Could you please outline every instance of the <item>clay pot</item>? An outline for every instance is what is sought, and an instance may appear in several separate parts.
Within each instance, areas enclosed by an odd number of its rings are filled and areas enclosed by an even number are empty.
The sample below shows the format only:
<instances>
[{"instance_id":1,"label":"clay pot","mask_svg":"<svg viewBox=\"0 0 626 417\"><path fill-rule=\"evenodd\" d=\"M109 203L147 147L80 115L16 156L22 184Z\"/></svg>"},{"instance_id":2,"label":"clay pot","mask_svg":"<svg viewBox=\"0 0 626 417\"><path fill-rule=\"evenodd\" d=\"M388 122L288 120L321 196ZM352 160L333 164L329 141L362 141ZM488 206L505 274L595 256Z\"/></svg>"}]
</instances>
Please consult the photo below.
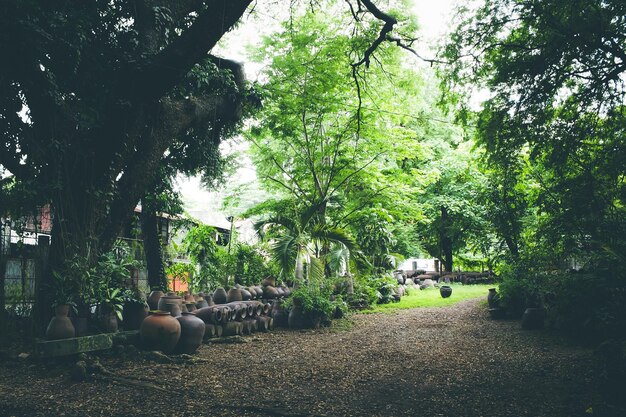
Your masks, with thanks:
<instances>
[{"instance_id":1,"label":"clay pot","mask_svg":"<svg viewBox=\"0 0 626 417\"><path fill-rule=\"evenodd\" d=\"M194 296L191 294L185 294L184 299L185 304L194 303L194 305L196 301Z\"/></svg>"},{"instance_id":2,"label":"clay pot","mask_svg":"<svg viewBox=\"0 0 626 417\"><path fill-rule=\"evenodd\" d=\"M251 299L256 299L257 295L256 289L253 287L248 287L247 290L250 294L251 295Z\"/></svg>"},{"instance_id":3,"label":"clay pot","mask_svg":"<svg viewBox=\"0 0 626 417\"><path fill-rule=\"evenodd\" d=\"M257 326L257 330L261 332L265 332L269 331L269 323L271 319L270 317L262 316L258 316L257 318L256 316Z\"/></svg>"},{"instance_id":4,"label":"clay pot","mask_svg":"<svg viewBox=\"0 0 626 417\"><path fill-rule=\"evenodd\" d=\"M109 333L113 333L118 331L118 320L116 312L110 309L106 308L101 310L99 316L98 321L104 332Z\"/></svg>"},{"instance_id":5,"label":"clay pot","mask_svg":"<svg viewBox=\"0 0 626 417\"><path fill-rule=\"evenodd\" d=\"M256 286L253 288L255 288L257 295L257 299L262 299L263 297L263 288L260 286Z\"/></svg>"},{"instance_id":6,"label":"clay pot","mask_svg":"<svg viewBox=\"0 0 626 417\"><path fill-rule=\"evenodd\" d=\"M70 319L75 329L75 337L79 337L87 335L89 332L89 319L86 317L70 317Z\"/></svg>"},{"instance_id":7,"label":"clay pot","mask_svg":"<svg viewBox=\"0 0 626 417\"><path fill-rule=\"evenodd\" d=\"M450 286L444 285L440 287L440 294L442 298L449 298L452 293L452 289Z\"/></svg>"},{"instance_id":8,"label":"clay pot","mask_svg":"<svg viewBox=\"0 0 626 417\"><path fill-rule=\"evenodd\" d=\"M256 320L246 319L241 323L243 326L243 334L249 335L256 331L255 327L256 323Z\"/></svg>"},{"instance_id":9,"label":"clay pot","mask_svg":"<svg viewBox=\"0 0 626 417\"><path fill-rule=\"evenodd\" d=\"M203 298L202 298L198 301L197 301L195 305L197 309L198 309L210 306L209 305L208 302Z\"/></svg>"},{"instance_id":10,"label":"clay pot","mask_svg":"<svg viewBox=\"0 0 626 417\"><path fill-rule=\"evenodd\" d=\"M147 349L154 350L159 350L166 353L173 352L177 345L181 334L181 326L178 320L172 317L170 313L166 311L156 310L151 313L142 323L140 327L140 335L142 342Z\"/></svg>"},{"instance_id":11,"label":"clay pot","mask_svg":"<svg viewBox=\"0 0 626 417\"><path fill-rule=\"evenodd\" d=\"M288 287L284 285L282 285L279 287L283 290L284 294L284 297L289 297L291 294L291 289Z\"/></svg>"},{"instance_id":12,"label":"clay pot","mask_svg":"<svg viewBox=\"0 0 626 417\"><path fill-rule=\"evenodd\" d=\"M278 297L278 291L272 286L268 286L270 285L266 286L265 286L263 290L263 294L264 298L269 299L274 299Z\"/></svg>"},{"instance_id":13,"label":"clay pot","mask_svg":"<svg viewBox=\"0 0 626 417\"><path fill-rule=\"evenodd\" d=\"M205 324L205 328L204 339L212 338L216 337L216 326L213 324Z\"/></svg>"},{"instance_id":14,"label":"clay pot","mask_svg":"<svg viewBox=\"0 0 626 417\"><path fill-rule=\"evenodd\" d=\"M277 298L284 298L285 296L284 290L280 287L276 287L275 289L278 295Z\"/></svg>"},{"instance_id":15,"label":"clay pot","mask_svg":"<svg viewBox=\"0 0 626 417\"><path fill-rule=\"evenodd\" d=\"M243 331L243 327L242 323L234 321L232 321L222 325L223 333L224 336L230 336L241 335Z\"/></svg>"},{"instance_id":16,"label":"clay pot","mask_svg":"<svg viewBox=\"0 0 626 417\"><path fill-rule=\"evenodd\" d=\"M225 304L227 301L227 295L225 290L221 286L214 291L213 296L212 298L215 303L216 304Z\"/></svg>"},{"instance_id":17,"label":"clay pot","mask_svg":"<svg viewBox=\"0 0 626 417\"><path fill-rule=\"evenodd\" d=\"M197 310L193 313L207 324L219 324L222 320L222 309L213 306L209 306Z\"/></svg>"},{"instance_id":18,"label":"clay pot","mask_svg":"<svg viewBox=\"0 0 626 417\"><path fill-rule=\"evenodd\" d=\"M247 306L244 305L237 302L231 302L233 303L228 303L227 306L230 309L231 313L231 319L233 320L240 321L246 318L247 316Z\"/></svg>"},{"instance_id":19,"label":"clay pot","mask_svg":"<svg viewBox=\"0 0 626 417\"><path fill-rule=\"evenodd\" d=\"M240 289L236 288L232 288L228 291L227 296L227 302L229 303L238 301L242 301L242 294Z\"/></svg>"},{"instance_id":20,"label":"clay pot","mask_svg":"<svg viewBox=\"0 0 626 417\"><path fill-rule=\"evenodd\" d=\"M140 328L141 322L148 316L149 308L147 303L128 302L124 304L122 313L123 321L122 321L124 330L137 330Z\"/></svg>"},{"instance_id":21,"label":"clay pot","mask_svg":"<svg viewBox=\"0 0 626 417\"><path fill-rule=\"evenodd\" d=\"M171 296L169 295L165 295L167 296L163 296L159 299L158 306L158 310L163 310L168 311L166 307L167 304L171 303L175 303L179 305L179 309L181 305L182 307L183 301L182 297L177 296L175 295Z\"/></svg>"},{"instance_id":22,"label":"clay pot","mask_svg":"<svg viewBox=\"0 0 626 417\"><path fill-rule=\"evenodd\" d=\"M496 288L490 288L488 294L487 298L488 304L490 309L494 309L499 307L499 295L496 290Z\"/></svg>"},{"instance_id":23,"label":"clay pot","mask_svg":"<svg viewBox=\"0 0 626 417\"><path fill-rule=\"evenodd\" d=\"M252 296L250 292L246 289L240 289L241 297L242 295L242 300L247 301L251 300L252 298Z\"/></svg>"},{"instance_id":24,"label":"clay pot","mask_svg":"<svg viewBox=\"0 0 626 417\"><path fill-rule=\"evenodd\" d=\"M308 327L307 319L304 314L302 305L294 303L291 310L288 316L288 327L292 329L302 329Z\"/></svg>"},{"instance_id":25,"label":"clay pot","mask_svg":"<svg viewBox=\"0 0 626 417\"><path fill-rule=\"evenodd\" d=\"M545 308L527 308L523 314L521 323L521 327L526 330L540 329L544 327L544 321L546 314Z\"/></svg>"},{"instance_id":26,"label":"clay pot","mask_svg":"<svg viewBox=\"0 0 626 417\"><path fill-rule=\"evenodd\" d=\"M65 339L75 337L75 329L68 315L69 311L69 305L63 304L55 307L55 316L51 320L46 330L46 338L49 340L54 340Z\"/></svg>"},{"instance_id":27,"label":"clay pot","mask_svg":"<svg viewBox=\"0 0 626 417\"><path fill-rule=\"evenodd\" d=\"M234 320L235 317L231 308L227 306L223 305L219 307L221 310L222 314L222 318L221 323L224 324Z\"/></svg>"},{"instance_id":28,"label":"clay pot","mask_svg":"<svg viewBox=\"0 0 626 417\"><path fill-rule=\"evenodd\" d=\"M160 299L164 294L163 291L157 290L159 291L152 291L149 295L147 299L147 301L150 310L154 310L158 309L158 303Z\"/></svg>"},{"instance_id":29,"label":"clay pot","mask_svg":"<svg viewBox=\"0 0 626 417\"><path fill-rule=\"evenodd\" d=\"M214 300L213 299L212 295L206 295L204 298L205 301L207 302L208 306L214 306L215 304Z\"/></svg>"},{"instance_id":30,"label":"clay pot","mask_svg":"<svg viewBox=\"0 0 626 417\"><path fill-rule=\"evenodd\" d=\"M270 286L274 287L276 285L275 278L271 277L266 277L268 278L263 279L262 284L264 286Z\"/></svg>"},{"instance_id":31,"label":"clay pot","mask_svg":"<svg viewBox=\"0 0 626 417\"><path fill-rule=\"evenodd\" d=\"M163 307L161 311L166 311L170 313L172 317L177 317L181 315L182 313L181 305L177 302L169 302L171 303L166 303Z\"/></svg>"},{"instance_id":32,"label":"clay pot","mask_svg":"<svg viewBox=\"0 0 626 417\"><path fill-rule=\"evenodd\" d=\"M194 302L189 302L185 304L188 313L189 312L193 312L197 310L196 303Z\"/></svg>"},{"instance_id":33,"label":"clay pot","mask_svg":"<svg viewBox=\"0 0 626 417\"><path fill-rule=\"evenodd\" d=\"M190 354L195 352L202 343L205 331L205 323L199 318L192 313L183 313L183 315L177 318L181 328L180 338L176 347L176 352Z\"/></svg>"}]
</instances>

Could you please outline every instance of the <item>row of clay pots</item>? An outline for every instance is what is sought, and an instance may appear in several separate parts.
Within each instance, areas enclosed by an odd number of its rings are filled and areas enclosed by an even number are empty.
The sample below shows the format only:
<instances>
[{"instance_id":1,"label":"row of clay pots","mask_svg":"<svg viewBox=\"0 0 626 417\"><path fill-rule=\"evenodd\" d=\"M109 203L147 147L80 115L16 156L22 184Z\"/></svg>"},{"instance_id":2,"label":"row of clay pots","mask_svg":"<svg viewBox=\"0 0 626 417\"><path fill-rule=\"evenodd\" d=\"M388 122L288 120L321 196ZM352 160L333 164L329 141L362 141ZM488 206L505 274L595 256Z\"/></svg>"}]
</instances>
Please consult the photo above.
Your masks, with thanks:
<instances>
[{"instance_id":1,"label":"row of clay pots","mask_svg":"<svg viewBox=\"0 0 626 417\"><path fill-rule=\"evenodd\" d=\"M246 318L251 318L269 313L271 306L268 304L253 300L249 301L245 301L233 302L225 304L218 304L199 309L193 312L206 323L209 324L224 324L231 321L241 321Z\"/></svg>"}]
</instances>

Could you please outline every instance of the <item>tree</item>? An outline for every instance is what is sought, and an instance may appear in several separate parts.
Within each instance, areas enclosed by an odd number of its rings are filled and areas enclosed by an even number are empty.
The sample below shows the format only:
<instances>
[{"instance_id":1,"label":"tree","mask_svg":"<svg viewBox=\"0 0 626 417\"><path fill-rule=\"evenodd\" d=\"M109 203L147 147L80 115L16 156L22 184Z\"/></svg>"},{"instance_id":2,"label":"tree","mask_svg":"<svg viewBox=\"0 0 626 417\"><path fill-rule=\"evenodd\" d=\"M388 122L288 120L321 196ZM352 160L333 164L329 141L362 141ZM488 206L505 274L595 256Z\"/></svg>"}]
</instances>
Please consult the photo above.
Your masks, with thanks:
<instances>
[{"instance_id":1,"label":"tree","mask_svg":"<svg viewBox=\"0 0 626 417\"><path fill-rule=\"evenodd\" d=\"M430 151L423 163L422 170L426 173L427 179L417 198L423 208L424 218L415 226L424 248L431 256L442 259L445 271L453 271L454 255L467 248L475 237L488 232L484 226L484 208L479 202L478 198L484 185L484 178L479 172L476 161L469 153L470 142L460 143L432 140L430 144Z\"/></svg>"},{"instance_id":2,"label":"tree","mask_svg":"<svg viewBox=\"0 0 626 417\"><path fill-rule=\"evenodd\" d=\"M0 149L0 165L12 174L15 182L34 191L33 200L51 202L54 210L53 235L49 266L51 270L63 271L64 260L78 256L93 265L100 254L109 249L137 203L145 194L161 168L172 165L177 154L192 158L214 150L227 129L240 121L247 96L241 65L209 54L217 43L242 17L251 0L188 0L172 3L158 0L77 2L48 2L9 0L0 5L0 55L7 64L0 69L0 129L3 139ZM369 0L356 0L352 9L357 23L355 30L368 29L370 43L353 67L356 75L368 65L379 45L402 26L398 19L380 10Z\"/></svg>"},{"instance_id":3,"label":"tree","mask_svg":"<svg viewBox=\"0 0 626 417\"><path fill-rule=\"evenodd\" d=\"M626 124L624 77L626 69L626 35L623 30L626 19L626 7L622 1L571 1L552 0L519 2L510 0L487 1L474 10L462 9L458 26L442 55L452 62L447 79L450 85L462 82L487 87L492 93L477 117L477 137L487 150L490 160L501 172L517 162L519 153L528 154L528 171L539 188L535 201L538 208L537 236L545 249L552 253L553 266L561 266L573 257L590 266L623 265L626 243L622 235L626 227L624 205L626 193L624 181L626 154L623 129ZM508 221L509 235L517 234L518 220ZM518 199L513 195L501 195L502 199ZM512 253L516 245L511 241Z\"/></svg>"},{"instance_id":4,"label":"tree","mask_svg":"<svg viewBox=\"0 0 626 417\"><path fill-rule=\"evenodd\" d=\"M319 206L305 206L303 210L296 206L290 215L283 211L255 223L255 228L260 235L272 242L271 255L274 262L280 267L282 277L287 280L294 276L301 281L312 276L319 279L328 275L332 250L331 245L357 257L358 247L351 236L343 230L318 221ZM304 266L306 263L309 267L305 274ZM344 264L349 264L349 260Z\"/></svg>"},{"instance_id":5,"label":"tree","mask_svg":"<svg viewBox=\"0 0 626 417\"><path fill-rule=\"evenodd\" d=\"M282 31L266 39L256 58L260 62L270 60L266 73L267 82L258 87L265 104L256 119L247 136L252 142L253 159L265 188L305 201L310 206L319 206L316 221L323 224L327 221L329 204L337 208L337 200L345 197L346 191L354 183L362 184L363 171L374 168L388 146L380 121L363 103L372 103L372 99L361 97L359 93L373 94L373 89L355 86L350 64L364 43L362 38L339 34L350 16L338 17L329 13L305 13L286 24ZM381 47L381 63L397 65L397 58ZM374 75L382 75L381 71L372 69Z\"/></svg>"}]
</instances>

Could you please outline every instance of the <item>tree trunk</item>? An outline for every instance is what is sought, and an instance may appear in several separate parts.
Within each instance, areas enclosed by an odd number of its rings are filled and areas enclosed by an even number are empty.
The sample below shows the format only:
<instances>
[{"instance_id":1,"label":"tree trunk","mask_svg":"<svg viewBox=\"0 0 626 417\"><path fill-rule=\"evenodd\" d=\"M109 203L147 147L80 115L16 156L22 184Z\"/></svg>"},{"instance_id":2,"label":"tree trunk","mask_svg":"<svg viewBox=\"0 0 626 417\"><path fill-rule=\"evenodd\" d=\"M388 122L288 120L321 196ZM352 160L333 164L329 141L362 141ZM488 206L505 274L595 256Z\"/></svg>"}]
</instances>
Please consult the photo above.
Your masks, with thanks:
<instances>
[{"instance_id":1,"label":"tree trunk","mask_svg":"<svg viewBox=\"0 0 626 417\"><path fill-rule=\"evenodd\" d=\"M449 217L447 209L443 206L441 206L441 218L440 241L444 259L444 271L451 272L453 267L452 240L449 235L448 229L448 225Z\"/></svg>"},{"instance_id":2,"label":"tree trunk","mask_svg":"<svg viewBox=\"0 0 626 417\"><path fill-rule=\"evenodd\" d=\"M148 272L148 283L151 289L159 289L167 292L168 285L164 270L162 250L158 227L156 211L148 204L142 205L141 220L141 225L144 249L145 253Z\"/></svg>"}]
</instances>

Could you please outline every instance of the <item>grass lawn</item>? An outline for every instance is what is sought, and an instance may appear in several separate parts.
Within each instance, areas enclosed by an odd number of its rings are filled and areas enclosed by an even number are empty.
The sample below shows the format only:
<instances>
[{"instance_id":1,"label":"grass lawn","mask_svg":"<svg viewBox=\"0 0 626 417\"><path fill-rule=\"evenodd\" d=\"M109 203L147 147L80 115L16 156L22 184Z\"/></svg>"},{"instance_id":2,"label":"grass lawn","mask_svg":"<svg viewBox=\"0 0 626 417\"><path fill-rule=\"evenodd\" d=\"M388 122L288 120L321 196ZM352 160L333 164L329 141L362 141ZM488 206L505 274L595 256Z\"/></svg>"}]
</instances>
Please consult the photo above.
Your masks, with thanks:
<instances>
[{"instance_id":1,"label":"grass lawn","mask_svg":"<svg viewBox=\"0 0 626 417\"><path fill-rule=\"evenodd\" d=\"M397 310L424 307L441 307L448 306L466 299L476 298L487 297L488 289L494 287L494 284L477 284L465 285L458 283L451 283L452 293L450 297L446 298L442 298L438 288L422 290L420 291L416 286L410 294L402 297L401 302L377 305L371 309L362 311L364 313L393 312Z\"/></svg>"}]
</instances>

